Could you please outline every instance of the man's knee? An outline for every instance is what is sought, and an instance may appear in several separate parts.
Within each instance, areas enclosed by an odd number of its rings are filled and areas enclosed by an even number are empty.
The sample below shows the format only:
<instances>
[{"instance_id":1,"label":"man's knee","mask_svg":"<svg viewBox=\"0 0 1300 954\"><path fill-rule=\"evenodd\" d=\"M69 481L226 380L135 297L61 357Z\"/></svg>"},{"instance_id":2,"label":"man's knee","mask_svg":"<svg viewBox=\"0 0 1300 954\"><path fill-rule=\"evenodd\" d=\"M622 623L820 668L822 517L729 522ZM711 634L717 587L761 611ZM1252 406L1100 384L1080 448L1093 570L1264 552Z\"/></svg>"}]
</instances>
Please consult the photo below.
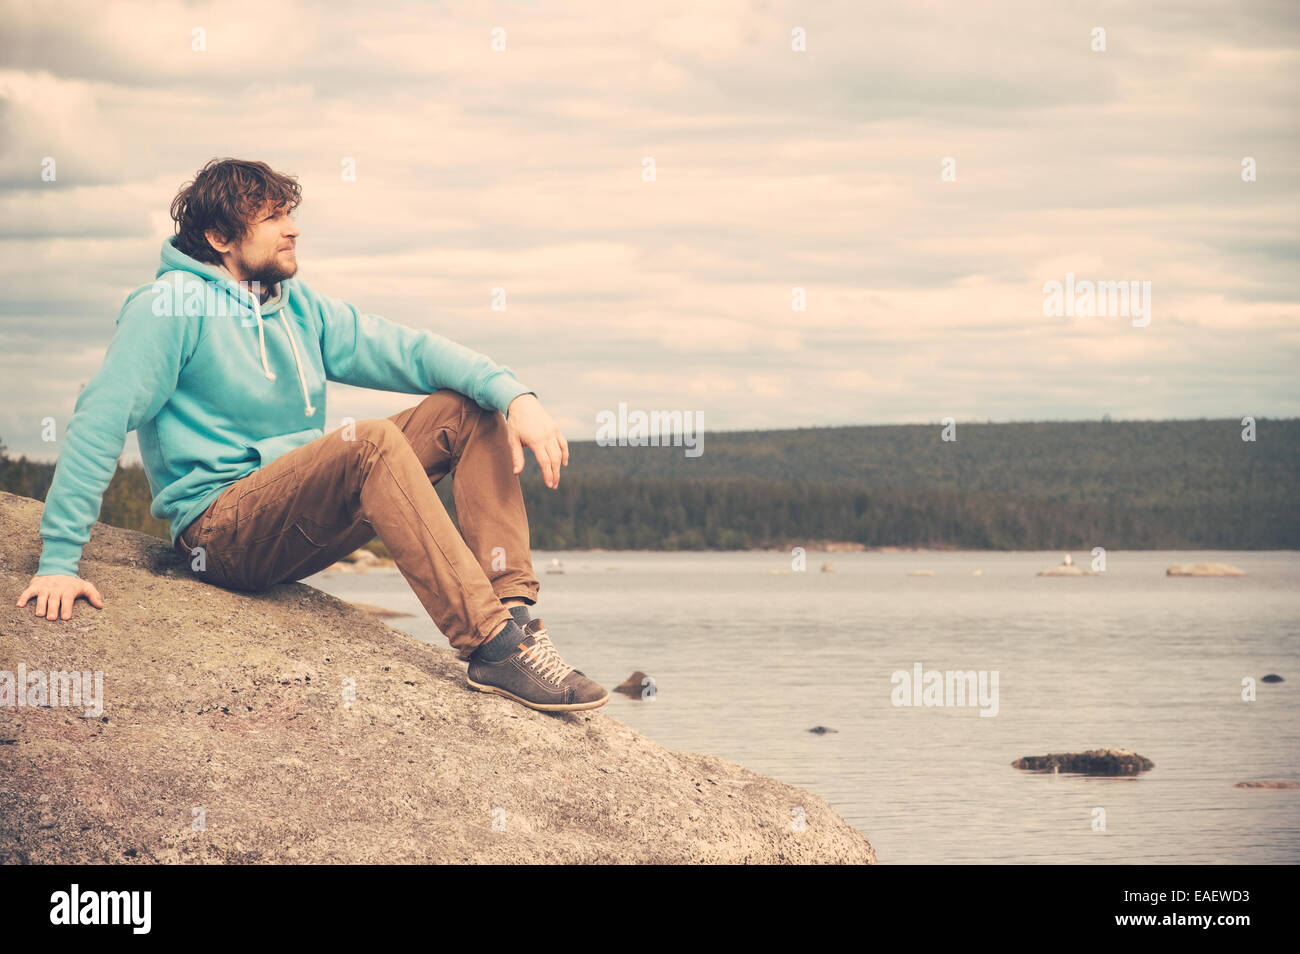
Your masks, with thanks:
<instances>
[{"instance_id":1,"label":"man's knee","mask_svg":"<svg viewBox=\"0 0 1300 954\"><path fill-rule=\"evenodd\" d=\"M444 418L457 419L462 416L468 417L485 413L484 409L472 399L461 393L447 388L443 388L428 395L425 400L438 409L438 416Z\"/></svg>"},{"instance_id":2,"label":"man's knee","mask_svg":"<svg viewBox=\"0 0 1300 954\"><path fill-rule=\"evenodd\" d=\"M501 419L499 413L481 406L471 398L459 392L448 389L441 389L432 393L425 398L421 416L421 430L428 428L435 430L444 429L453 435L453 443L459 442L472 433L483 434L492 432Z\"/></svg>"},{"instance_id":3,"label":"man's knee","mask_svg":"<svg viewBox=\"0 0 1300 954\"><path fill-rule=\"evenodd\" d=\"M401 429L391 420L387 418L372 418L356 421L355 430L356 439L373 445L381 451L391 451L407 441Z\"/></svg>"}]
</instances>

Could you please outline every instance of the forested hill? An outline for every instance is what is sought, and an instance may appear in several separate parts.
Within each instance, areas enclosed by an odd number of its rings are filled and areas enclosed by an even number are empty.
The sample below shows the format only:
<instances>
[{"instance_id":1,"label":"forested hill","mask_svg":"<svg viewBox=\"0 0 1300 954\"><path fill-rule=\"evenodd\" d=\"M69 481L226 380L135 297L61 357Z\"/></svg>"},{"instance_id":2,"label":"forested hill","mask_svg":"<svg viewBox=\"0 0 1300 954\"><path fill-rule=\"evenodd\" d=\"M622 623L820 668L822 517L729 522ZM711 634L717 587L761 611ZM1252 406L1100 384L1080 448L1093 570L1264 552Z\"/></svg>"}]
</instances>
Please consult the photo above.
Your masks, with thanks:
<instances>
[{"instance_id":1,"label":"forested hill","mask_svg":"<svg viewBox=\"0 0 1300 954\"><path fill-rule=\"evenodd\" d=\"M537 546L734 547L795 544L802 540L845 540L869 545L1017 548L1295 548L1300 547L1300 419L1257 420L1254 441L1244 441L1241 420L1141 422L956 423L953 441L943 441L941 425L869 426L704 434L699 457L687 457L684 447L598 446L593 442L571 443L571 462L558 492L547 491L531 476L524 483Z\"/></svg>"},{"instance_id":2,"label":"forested hill","mask_svg":"<svg viewBox=\"0 0 1300 954\"><path fill-rule=\"evenodd\" d=\"M591 442L571 443L570 473L582 477L736 479L851 485L863 489L905 488L1023 495L1064 501L1155 504L1222 503L1226 494L1247 494L1260 500L1300 490L1300 420L1257 421L1255 442L1243 441L1241 421L1079 422L982 424L958 422L953 431L956 441L941 440L941 425L868 426L713 433L704 432L700 457L687 458L682 447L600 447Z\"/></svg>"},{"instance_id":3,"label":"forested hill","mask_svg":"<svg viewBox=\"0 0 1300 954\"><path fill-rule=\"evenodd\" d=\"M687 456L683 446L599 446L593 441L571 442L571 459L557 492L544 489L530 454L524 482L534 548L732 548L797 545L832 540L875 546L942 546L1009 549L1148 548L1300 548L1300 419L1258 419L1254 441L1243 441L1241 419L1206 421L956 424L954 441L943 441L941 425L841 427L703 434L701 456ZM120 468L106 497L101 520L166 536L166 526L148 515L148 485L138 467ZM0 488L44 499L53 466L0 456ZM445 480L439 489L450 506L450 488Z\"/></svg>"}]
</instances>

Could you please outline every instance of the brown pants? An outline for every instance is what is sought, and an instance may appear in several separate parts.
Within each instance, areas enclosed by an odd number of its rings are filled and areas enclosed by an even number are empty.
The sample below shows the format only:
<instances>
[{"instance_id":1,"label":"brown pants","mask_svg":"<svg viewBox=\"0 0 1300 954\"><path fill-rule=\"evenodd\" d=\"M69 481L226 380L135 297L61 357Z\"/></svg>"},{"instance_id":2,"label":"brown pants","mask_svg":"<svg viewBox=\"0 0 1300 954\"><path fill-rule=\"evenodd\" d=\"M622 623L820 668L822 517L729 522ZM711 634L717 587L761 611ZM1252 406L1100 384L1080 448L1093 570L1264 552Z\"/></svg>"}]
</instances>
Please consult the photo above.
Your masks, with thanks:
<instances>
[{"instance_id":1,"label":"brown pants","mask_svg":"<svg viewBox=\"0 0 1300 954\"><path fill-rule=\"evenodd\" d=\"M517 475L513 474L505 418L456 392L443 389L392 417L360 420L284 454L232 484L178 536L176 546L203 579L225 588L256 592L318 572L378 536L438 628L463 660L512 618L500 600L516 597L535 603L540 586L532 568L527 517ZM460 528L458 532L433 486L449 473L453 473L453 491Z\"/></svg>"}]
</instances>

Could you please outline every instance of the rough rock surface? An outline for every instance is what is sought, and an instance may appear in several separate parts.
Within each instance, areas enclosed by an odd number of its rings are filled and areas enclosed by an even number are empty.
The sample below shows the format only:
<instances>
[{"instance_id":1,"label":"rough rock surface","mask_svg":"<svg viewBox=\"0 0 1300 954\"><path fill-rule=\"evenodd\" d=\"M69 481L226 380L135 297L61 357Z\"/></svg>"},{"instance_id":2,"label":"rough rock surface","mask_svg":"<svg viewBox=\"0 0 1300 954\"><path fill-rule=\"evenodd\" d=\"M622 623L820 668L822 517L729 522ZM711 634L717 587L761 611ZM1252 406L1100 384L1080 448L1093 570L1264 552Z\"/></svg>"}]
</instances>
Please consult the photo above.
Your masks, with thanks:
<instances>
[{"instance_id":1,"label":"rough rock surface","mask_svg":"<svg viewBox=\"0 0 1300 954\"><path fill-rule=\"evenodd\" d=\"M82 707L0 707L0 863L190 862L504 862L875 862L869 841L834 813L821 798L716 758L662 748L600 711L549 716L464 687L464 667L450 650L423 644L344 602L299 583L255 595L235 593L198 581L164 541L96 524L80 569L105 597L102 611L79 600L71 621L48 621L14 605L37 567L40 502L0 492L0 569L6 607L0 615L0 671L102 670L104 716L86 719Z\"/></svg>"},{"instance_id":2,"label":"rough rock surface","mask_svg":"<svg viewBox=\"0 0 1300 954\"><path fill-rule=\"evenodd\" d=\"M1080 753L1065 753L1040 756L1026 756L1011 763L1014 768L1038 772L1053 772L1095 775L1135 775L1154 767L1154 762L1130 750L1118 749L1098 749Z\"/></svg>"}]
</instances>

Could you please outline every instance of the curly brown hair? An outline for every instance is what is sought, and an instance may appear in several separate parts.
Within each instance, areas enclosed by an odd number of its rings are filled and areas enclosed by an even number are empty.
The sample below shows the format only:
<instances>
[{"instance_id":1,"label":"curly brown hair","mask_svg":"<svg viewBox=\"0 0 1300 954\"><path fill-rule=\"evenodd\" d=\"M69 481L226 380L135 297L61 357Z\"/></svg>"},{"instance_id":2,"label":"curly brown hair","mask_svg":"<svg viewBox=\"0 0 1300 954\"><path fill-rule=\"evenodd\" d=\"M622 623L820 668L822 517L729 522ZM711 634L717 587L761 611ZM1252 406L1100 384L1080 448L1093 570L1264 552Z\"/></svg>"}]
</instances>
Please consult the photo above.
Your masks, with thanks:
<instances>
[{"instance_id":1,"label":"curly brown hair","mask_svg":"<svg viewBox=\"0 0 1300 954\"><path fill-rule=\"evenodd\" d=\"M171 204L171 216L176 224L176 248L195 259L207 263L220 263L222 259L206 238L206 230L215 230L228 242L240 241L250 232L253 218L269 201L276 210L285 205L292 213L301 202L301 188L295 177L279 174L262 162L228 158L211 160L176 195Z\"/></svg>"}]
</instances>

